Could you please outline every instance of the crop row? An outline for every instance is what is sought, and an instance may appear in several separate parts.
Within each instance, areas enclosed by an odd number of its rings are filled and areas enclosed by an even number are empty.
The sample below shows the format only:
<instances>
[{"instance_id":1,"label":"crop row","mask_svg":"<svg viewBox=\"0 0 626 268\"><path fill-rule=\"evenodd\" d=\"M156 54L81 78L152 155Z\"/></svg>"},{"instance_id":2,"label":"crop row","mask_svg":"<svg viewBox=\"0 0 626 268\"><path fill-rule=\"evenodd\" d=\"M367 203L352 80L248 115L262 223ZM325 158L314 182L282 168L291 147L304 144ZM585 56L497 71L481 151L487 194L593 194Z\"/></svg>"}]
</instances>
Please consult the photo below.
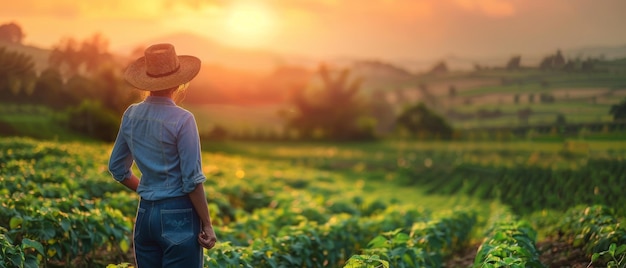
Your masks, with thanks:
<instances>
[{"instance_id":1,"label":"crop row","mask_svg":"<svg viewBox=\"0 0 626 268\"><path fill-rule=\"evenodd\" d=\"M608 265L608 267L623 267L626 263L626 230L622 227L612 208L600 205L576 206L569 209L551 227L545 228L551 230L547 234L574 248L581 248L595 265ZM546 267L539 260L540 253L535 246L536 238L536 231L526 220L503 219L496 222L489 230L485 239L478 250L473 267Z\"/></svg>"},{"instance_id":2,"label":"crop row","mask_svg":"<svg viewBox=\"0 0 626 268\"><path fill-rule=\"evenodd\" d=\"M484 146L475 148L467 144L445 145L430 145L420 143L376 144L360 144L341 146L286 146L278 144L264 145L262 151L255 146L229 145L224 151L249 154L264 158L290 161L294 165L312 167L353 176L388 180L415 186L431 194L452 195L462 194L487 200L497 200L511 207L513 213L524 215L545 209L564 211L571 207L582 204L602 204L610 207L616 204L626 203L626 197L620 190L626 188L626 155L621 145L605 149L592 147L583 142L584 153L572 153L566 146L572 142L564 144L521 144L520 148L502 144L493 144L491 148ZM626 206L615 206L616 213L620 216L626 216ZM537 151L534 150L528 146L538 146Z\"/></svg>"},{"instance_id":3,"label":"crop row","mask_svg":"<svg viewBox=\"0 0 626 268\"><path fill-rule=\"evenodd\" d=\"M367 248L363 250L363 254L353 255L346 264L346 267L395 267L443 267L444 257L468 245L471 231L476 223L476 214L461 211L440 219L414 223L408 233L402 229L398 229L382 233L370 241Z\"/></svg>"},{"instance_id":4,"label":"crop row","mask_svg":"<svg viewBox=\"0 0 626 268\"><path fill-rule=\"evenodd\" d=\"M626 245L626 230L621 225L613 209L606 206L595 205L593 206L580 206L569 209L562 218L556 230L561 235L562 239L571 243L575 246L580 247L589 255L609 250L611 244L615 244L619 246Z\"/></svg>"},{"instance_id":5,"label":"crop row","mask_svg":"<svg viewBox=\"0 0 626 268\"><path fill-rule=\"evenodd\" d=\"M465 194L488 200L495 199L510 206L514 213L524 215L543 209L566 210L571 207L583 204L599 204L610 206L626 202L626 197L622 191L626 186L626 164L623 159L587 159L581 166L573 168L560 168L533 166L496 167L465 163L451 166L433 166L427 169L417 169L409 168L404 171L410 182L421 187L427 187L427 193L452 195L457 194ZM626 216L626 207L620 206L615 207L617 215Z\"/></svg>"},{"instance_id":6,"label":"crop row","mask_svg":"<svg viewBox=\"0 0 626 268\"><path fill-rule=\"evenodd\" d=\"M471 213L460 211L437 220L414 222L410 227L390 223L394 215L387 214L374 218L365 218L353 217L347 214L337 215L324 224L309 222L285 227L273 235L255 239L247 246L236 246L231 243L222 243L205 255L205 263L218 267L336 267L344 265L348 266L358 258L357 252L363 251L367 254L387 253L384 258L401 267L440 267L444 256L468 241L469 233L475 222L475 216ZM412 266L401 266L408 264L401 260L413 257ZM396 218L393 222L399 223L404 220L397 217L401 214L394 213ZM346 258L352 256L349 262L345 264ZM395 228L390 231L384 231L390 228ZM374 238L371 234L379 234Z\"/></svg>"},{"instance_id":7,"label":"crop row","mask_svg":"<svg viewBox=\"0 0 626 268\"><path fill-rule=\"evenodd\" d=\"M499 267L537 267L545 267L539 260L540 254L535 245L536 241L536 232L527 221L507 220L503 220L496 223L492 226L485 239L479 248L476 255L473 267L478 268L482 267L486 268Z\"/></svg>"}]
</instances>

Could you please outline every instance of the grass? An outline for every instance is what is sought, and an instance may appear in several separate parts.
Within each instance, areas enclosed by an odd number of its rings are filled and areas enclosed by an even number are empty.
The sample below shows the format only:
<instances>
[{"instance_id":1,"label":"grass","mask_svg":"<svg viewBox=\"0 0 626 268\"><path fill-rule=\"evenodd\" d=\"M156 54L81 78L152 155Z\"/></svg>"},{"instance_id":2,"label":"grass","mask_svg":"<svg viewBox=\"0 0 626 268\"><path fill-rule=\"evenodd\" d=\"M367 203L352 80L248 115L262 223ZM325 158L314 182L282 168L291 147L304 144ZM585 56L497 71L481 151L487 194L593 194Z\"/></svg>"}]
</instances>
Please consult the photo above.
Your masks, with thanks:
<instances>
[{"instance_id":1,"label":"grass","mask_svg":"<svg viewBox=\"0 0 626 268\"><path fill-rule=\"evenodd\" d=\"M44 106L38 105L26 105L2 104L2 109L0 109L0 122L4 125L11 129L9 133L4 134L0 131L0 135L15 135L40 139L47 139L63 141L70 141L74 140L83 141L90 141L90 138L72 132L65 126L59 123L62 115Z\"/></svg>"},{"instance_id":2,"label":"grass","mask_svg":"<svg viewBox=\"0 0 626 268\"><path fill-rule=\"evenodd\" d=\"M468 128L497 127L511 127L524 126L518 118L516 114L510 114L508 115L504 115L494 119L472 119L454 123L453 126L461 129ZM570 114L564 113L566 118L566 122L571 123L579 123L600 122L607 123L612 122L612 118L609 116L605 116L594 114ZM529 125L541 125L554 124L557 118L558 112L552 113L548 112L546 113L532 116L528 121Z\"/></svg>"},{"instance_id":3,"label":"grass","mask_svg":"<svg viewBox=\"0 0 626 268\"><path fill-rule=\"evenodd\" d=\"M467 161L490 165L511 164L519 160L540 157L537 164L550 163L567 163L571 159L564 158L560 155L570 142L581 144L588 148L587 157L607 157L607 155L623 155L626 151L626 143L620 140L582 140L578 139L558 140L543 139L535 141L516 141L502 142L488 141L466 142L427 141L423 142L415 141L393 141L369 143L326 143L270 142L206 142L202 145L204 150L223 154L244 156L248 158L282 161L286 161L294 165L328 169L334 171L340 169L355 173L364 179L369 176L378 177L385 181L394 180L390 177L385 177L385 168L396 168L403 159L412 163L422 163L428 159L435 163L450 163L462 159ZM367 174L361 172L366 170Z\"/></svg>"},{"instance_id":4,"label":"grass","mask_svg":"<svg viewBox=\"0 0 626 268\"><path fill-rule=\"evenodd\" d=\"M252 130L255 131L260 129L267 130L275 129L281 127L283 122L278 115L279 108L281 109L280 105L258 106L220 105L187 105L183 104L183 106L194 114L200 132L203 133L211 130L216 126L220 126L235 132Z\"/></svg>"},{"instance_id":5,"label":"grass","mask_svg":"<svg viewBox=\"0 0 626 268\"><path fill-rule=\"evenodd\" d=\"M535 83L539 83L545 80L550 85L553 83L558 84L562 83L581 86L585 87L589 86L593 86L599 81L606 84L619 84L623 85L626 81L626 78L623 74L600 71L582 72L577 71L573 72L553 71L543 71L536 69L528 69L526 70L518 70L514 71L502 70L487 70L474 74L478 77L485 77L509 79L509 80L518 82L522 84ZM623 62L616 61L614 62L607 63L607 66L626 66ZM600 69L604 65L599 65Z\"/></svg>"}]
</instances>

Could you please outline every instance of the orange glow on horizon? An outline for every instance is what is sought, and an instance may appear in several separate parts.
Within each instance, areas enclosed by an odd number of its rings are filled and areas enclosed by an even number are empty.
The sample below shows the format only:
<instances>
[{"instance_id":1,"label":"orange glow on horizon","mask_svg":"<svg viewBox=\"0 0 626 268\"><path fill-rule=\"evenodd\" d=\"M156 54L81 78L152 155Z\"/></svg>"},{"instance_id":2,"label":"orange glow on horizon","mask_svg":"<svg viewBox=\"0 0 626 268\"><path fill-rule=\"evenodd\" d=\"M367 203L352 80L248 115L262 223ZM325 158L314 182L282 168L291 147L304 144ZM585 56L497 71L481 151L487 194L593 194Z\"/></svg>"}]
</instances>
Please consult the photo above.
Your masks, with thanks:
<instances>
[{"instance_id":1,"label":"orange glow on horizon","mask_svg":"<svg viewBox=\"0 0 626 268\"><path fill-rule=\"evenodd\" d=\"M434 58L452 54L478 56L542 53L558 48L574 48L593 45L626 45L626 36L620 26L626 24L626 18L620 12L626 8L626 0L607 0L596 2L577 0L331 0L141 0L134 1L116 0L105 1L47 0L30 0L16 1L0 0L5 2L0 13L0 23L15 22L22 26L25 36L24 43L49 48L68 37L83 39L98 33L109 39L111 49L117 52L130 50L137 46L158 38L183 32L190 32L224 45L257 50L267 50L285 54L321 57L352 56L380 58Z\"/></svg>"}]
</instances>

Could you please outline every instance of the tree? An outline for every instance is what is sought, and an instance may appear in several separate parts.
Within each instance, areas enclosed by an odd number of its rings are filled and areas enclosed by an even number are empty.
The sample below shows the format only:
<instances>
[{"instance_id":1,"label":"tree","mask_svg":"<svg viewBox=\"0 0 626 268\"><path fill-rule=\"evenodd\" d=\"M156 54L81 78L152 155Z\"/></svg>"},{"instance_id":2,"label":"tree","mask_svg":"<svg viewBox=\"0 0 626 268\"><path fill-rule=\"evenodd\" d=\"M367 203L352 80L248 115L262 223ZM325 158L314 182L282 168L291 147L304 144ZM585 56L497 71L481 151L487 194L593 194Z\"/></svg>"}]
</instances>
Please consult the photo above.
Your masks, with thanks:
<instances>
[{"instance_id":1,"label":"tree","mask_svg":"<svg viewBox=\"0 0 626 268\"><path fill-rule=\"evenodd\" d=\"M54 66L54 67L59 69L61 73L64 77L71 77L78 74L79 70L82 60L80 55L78 41L72 38L63 38L58 45L54 46L50 54L48 59L50 66Z\"/></svg>"},{"instance_id":2,"label":"tree","mask_svg":"<svg viewBox=\"0 0 626 268\"><path fill-rule=\"evenodd\" d=\"M371 115L376 121L376 133L384 135L392 131L394 127L395 123L395 116L394 107L387 100L385 95L386 93L382 90L378 89L373 92L370 98L369 104Z\"/></svg>"},{"instance_id":3,"label":"tree","mask_svg":"<svg viewBox=\"0 0 626 268\"><path fill-rule=\"evenodd\" d=\"M420 135L440 137L446 139L452 138L453 128L446 122L444 118L430 110L422 103L418 103L418 104L407 108L399 115L396 121L398 127L405 130L409 133L415 135L415 134Z\"/></svg>"},{"instance_id":4,"label":"tree","mask_svg":"<svg viewBox=\"0 0 626 268\"><path fill-rule=\"evenodd\" d=\"M36 77L34 69L34 62L31 56L19 52L7 51L3 46L0 50L0 96L3 101L15 101L22 100L32 93L35 85Z\"/></svg>"},{"instance_id":5,"label":"tree","mask_svg":"<svg viewBox=\"0 0 626 268\"><path fill-rule=\"evenodd\" d=\"M449 71L446 63L444 62L446 61L440 61L428 72L431 74L444 74L448 72Z\"/></svg>"},{"instance_id":6,"label":"tree","mask_svg":"<svg viewBox=\"0 0 626 268\"><path fill-rule=\"evenodd\" d=\"M0 39L1 41L5 41L11 43L21 44L24 37L25 36L20 26L13 22L9 23L0 25Z\"/></svg>"},{"instance_id":7,"label":"tree","mask_svg":"<svg viewBox=\"0 0 626 268\"><path fill-rule=\"evenodd\" d=\"M544 70L551 69L553 65L553 56L551 55L544 57L541 62L539 66L540 69Z\"/></svg>"},{"instance_id":8,"label":"tree","mask_svg":"<svg viewBox=\"0 0 626 268\"><path fill-rule=\"evenodd\" d=\"M108 42L101 34L95 34L91 37L86 39L81 42L73 38L66 38L61 40L59 44L55 45L52 50L49 57L49 62L51 66L55 66L61 70L65 77L71 77L78 74L86 75L95 73L97 69L106 64L113 61L113 57L108 51Z\"/></svg>"},{"instance_id":9,"label":"tree","mask_svg":"<svg viewBox=\"0 0 626 268\"><path fill-rule=\"evenodd\" d=\"M619 103L611 106L609 114L613 115L613 119L616 121L626 120L626 98Z\"/></svg>"},{"instance_id":10,"label":"tree","mask_svg":"<svg viewBox=\"0 0 626 268\"><path fill-rule=\"evenodd\" d=\"M112 55L108 51L109 41L100 34L95 34L89 38L84 40L81 44L80 55L83 59L83 63L85 66L86 71L92 73L98 70L102 66L107 63L112 61L113 59Z\"/></svg>"},{"instance_id":11,"label":"tree","mask_svg":"<svg viewBox=\"0 0 626 268\"><path fill-rule=\"evenodd\" d=\"M507 64L506 67L507 70L516 70L520 68L521 58L521 56L517 55L519 56L515 56L510 59Z\"/></svg>"},{"instance_id":12,"label":"tree","mask_svg":"<svg viewBox=\"0 0 626 268\"><path fill-rule=\"evenodd\" d=\"M121 72L122 69L117 66L109 64L107 64L100 67L94 74L92 78L94 84L93 86L98 93L95 97L100 100L105 108L111 110L120 115L124 112L129 105L139 100L141 96L140 90L131 90L123 80Z\"/></svg>"},{"instance_id":13,"label":"tree","mask_svg":"<svg viewBox=\"0 0 626 268\"><path fill-rule=\"evenodd\" d=\"M515 93L513 97L513 101L515 104L519 104L520 102L520 95L521 94L517 93L516 94Z\"/></svg>"},{"instance_id":14,"label":"tree","mask_svg":"<svg viewBox=\"0 0 626 268\"><path fill-rule=\"evenodd\" d=\"M122 114L125 109L133 102L139 98L139 93L128 89L121 76L121 67L115 62L113 57L108 51L108 42L101 34L96 34L80 42L72 38L63 39L50 53L49 61L68 82L64 87L70 96L69 101L72 105L76 105L80 103L84 100L91 100L98 101L102 107L98 108L111 111L117 114Z\"/></svg>"},{"instance_id":15,"label":"tree","mask_svg":"<svg viewBox=\"0 0 626 268\"><path fill-rule=\"evenodd\" d=\"M549 69L561 69L566 63L564 58L560 50L560 49L553 55L549 55L545 57L544 58L541 62L539 66L539 68L544 70Z\"/></svg>"},{"instance_id":16,"label":"tree","mask_svg":"<svg viewBox=\"0 0 626 268\"><path fill-rule=\"evenodd\" d=\"M585 72L589 72L594 70L596 60L592 58L589 58L585 60L581 63L581 70Z\"/></svg>"},{"instance_id":17,"label":"tree","mask_svg":"<svg viewBox=\"0 0 626 268\"><path fill-rule=\"evenodd\" d=\"M334 139L339 140L364 138L371 135L372 129L366 130L365 126L360 125L364 108L363 102L358 97L358 93L361 83L360 79L350 79L350 69L343 69L333 73L326 65L321 64L317 71L322 86L314 89L311 93L305 86L293 90L292 103L295 109L293 113L282 112L287 120L287 126L298 131L302 138L327 139Z\"/></svg>"},{"instance_id":18,"label":"tree","mask_svg":"<svg viewBox=\"0 0 626 268\"><path fill-rule=\"evenodd\" d=\"M68 80L66 84L66 90L71 94L73 98L77 103L73 104L79 104L83 100L100 100L105 93L106 92L101 92L95 83L95 81L84 76L79 75L75 75Z\"/></svg>"},{"instance_id":19,"label":"tree","mask_svg":"<svg viewBox=\"0 0 626 268\"><path fill-rule=\"evenodd\" d=\"M566 62L564 58L560 49L559 49L554 56L553 63L554 67L557 68L562 68L565 64Z\"/></svg>"},{"instance_id":20,"label":"tree","mask_svg":"<svg viewBox=\"0 0 626 268\"><path fill-rule=\"evenodd\" d=\"M33 102L44 104L50 107L58 109L65 108L74 103L73 99L64 88L65 86L61 75L56 68L48 68L41 73L36 83L34 96L37 96Z\"/></svg>"}]
</instances>

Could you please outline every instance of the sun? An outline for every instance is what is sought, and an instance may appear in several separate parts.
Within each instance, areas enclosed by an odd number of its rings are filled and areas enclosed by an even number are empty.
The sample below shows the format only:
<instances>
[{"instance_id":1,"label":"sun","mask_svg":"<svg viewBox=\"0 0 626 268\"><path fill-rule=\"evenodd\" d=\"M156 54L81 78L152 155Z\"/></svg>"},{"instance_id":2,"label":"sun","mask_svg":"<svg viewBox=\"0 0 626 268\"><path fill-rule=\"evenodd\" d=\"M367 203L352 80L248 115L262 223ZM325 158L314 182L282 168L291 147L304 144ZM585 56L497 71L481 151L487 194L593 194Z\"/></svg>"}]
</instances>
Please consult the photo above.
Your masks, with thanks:
<instances>
[{"instance_id":1,"label":"sun","mask_svg":"<svg viewBox=\"0 0 626 268\"><path fill-rule=\"evenodd\" d=\"M227 12L226 21L227 33L229 36L230 42L239 46L251 47L261 45L267 42L267 40L273 33L275 26L275 19L273 14L269 8L258 2L239 2L232 5Z\"/></svg>"}]
</instances>

